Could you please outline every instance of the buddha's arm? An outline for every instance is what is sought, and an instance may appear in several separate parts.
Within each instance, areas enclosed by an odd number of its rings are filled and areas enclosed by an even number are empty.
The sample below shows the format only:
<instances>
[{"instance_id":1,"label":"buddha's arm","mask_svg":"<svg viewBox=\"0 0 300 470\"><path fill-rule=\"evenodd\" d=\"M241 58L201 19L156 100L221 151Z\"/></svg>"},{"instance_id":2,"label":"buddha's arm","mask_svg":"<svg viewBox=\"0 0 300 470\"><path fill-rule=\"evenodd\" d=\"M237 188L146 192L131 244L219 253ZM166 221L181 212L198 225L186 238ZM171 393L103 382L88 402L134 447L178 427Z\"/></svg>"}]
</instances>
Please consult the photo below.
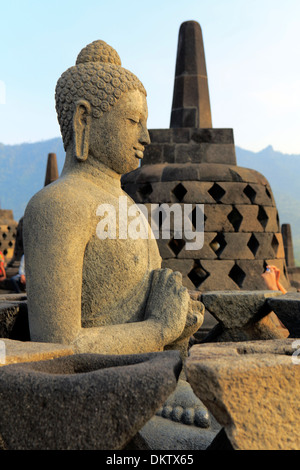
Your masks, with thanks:
<instances>
[{"instance_id":1,"label":"buddha's arm","mask_svg":"<svg viewBox=\"0 0 300 470\"><path fill-rule=\"evenodd\" d=\"M154 271L151 293L147 306L145 320L141 322L90 328L81 328L81 304L82 270L84 251L90 235L90 225L85 213L78 206L72 210L72 215L68 214L69 209L59 201L49 202L33 201L26 210L24 222L25 255L30 331L32 340L36 341L72 344L77 352L94 352L110 354L123 354L157 351L180 336L185 326L189 301L187 290L182 287L180 275L167 270Z\"/></svg>"},{"instance_id":2,"label":"buddha's arm","mask_svg":"<svg viewBox=\"0 0 300 470\"><path fill-rule=\"evenodd\" d=\"M181 278L181 274L173 272L168 269L158 269L153 272L151 290L146 309L146 316L144 321L99 327L82 329L74 340L73 344L77 352L95 352L107 354L128 354L149 352L162 350L166 345L179 338L186 325L189 305L190 301L189 295L186 289L182 287ZM193 309L194 315L191 313L194 325L203 318Z\"/></svg>"}]
</instances>

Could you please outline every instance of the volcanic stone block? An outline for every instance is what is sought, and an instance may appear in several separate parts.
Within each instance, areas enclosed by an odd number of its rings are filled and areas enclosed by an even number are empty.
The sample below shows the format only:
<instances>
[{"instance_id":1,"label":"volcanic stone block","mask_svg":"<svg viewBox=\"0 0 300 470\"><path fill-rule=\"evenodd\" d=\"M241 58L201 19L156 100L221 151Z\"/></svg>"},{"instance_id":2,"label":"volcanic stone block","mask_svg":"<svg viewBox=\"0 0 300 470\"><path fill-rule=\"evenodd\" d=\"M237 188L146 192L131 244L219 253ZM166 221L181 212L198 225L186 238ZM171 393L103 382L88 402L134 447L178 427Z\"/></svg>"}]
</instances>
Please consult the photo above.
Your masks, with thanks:
<instances>
[{"instance_id":1,"label":"volcanic stone block","mask_svg":"<svg viewBox=\"0 0 300 470\"><path fill-rule=\"evenodd\" d=\"M202 32L199 23L192 21L187 21L181 25L179 33L173 98L170 128L194 127L212 128L209 94Z\"/></svg>"},{"instance_id":2,"label":"volcanic stone block","mask_svg":"<svg viewBox=\"0 0 300 470\"><path fill-rule=\"evenodd\" d=\"M183 285L189 289L194 290L195 290L195 285L191 280L188 275L193 270L194 264L194 260L192 259L163 259L162 262L162 268L170 268L171 270L180 272L182 275L182 281Z\"/></svg>"},{"instance_id":3,"label":"volcanic stone block","mask_svg":"<svg viewBox=\"0 0 300 470\"><path fill-rule=\"evenodd\" d=\"M266 186L269 184L266 178L259 172L255 170L242 167L238 166L235 166L230 169L232 176L231 180L238 181L242 181L252 186L252 184L260 184Z\"/></svg>"},{"instance_id":4,"label":"volcanic stone block","mask_svg":"<svg viewBox=\"0 0 300 470\"><path fill-rule=\"evenodd\" d=\"M284 244L283 243L282 234L280 233L275 233L272 240L272 244L275 254L276 258L282 259L285 258Z\"/></svg>"},{"instance_id":5,"label":"volcanic stone block","mask_svg":"<svg viewBox=\"0 0 300 470\"><path fill-rule=\"evenodd\" d=\"M247 244L248 244L250 237L249 233L224 233L224 246L222 250L218 254L219 259L254 259L254 256Z\"/></svg>"},{"instance_id":6,"label":"volcanic stone block","mask_svg":"<svg viewBox=\"0 0 300 470\"><path fill-rule=\"evenodd\" d=\"M274 200L271 194L270 190L266 191L267 185L265 184L252 183L248 185L251 189L251 190L255 192L255 196L253 198L253 203L260 205L273 206L275 205Z\"/></svg>"},{"instance_id":7,"label":"volcanic stone block","mask_svg":"<svg viewBox=\"0 0 300 470\"><path fill-rule=\"evenodd\" d=\"M46 171L44 186L46 186L51 183L58 179L59 175L57 163L57 158L55 153L49 153L48 155Z\"/></svg>"},{"instance_id":8,"label":"volcanic stone block","mask_svg":"<svg viewBox=\"0 0 300 470\"><path fill-rule=\"evenodd\" d=\"M178 351L165 351L167 352L126 356L113 356L84 354L68 356L46 361L10 365L0 369L0 391L1 413L0 433L7 449L47 450L122 449L154 414L175 388L180 371L181 359Z\"/></svg>"},{"instance_id":9,"label":"volcanic stone block","mask_svg":"<svg viewBox=\"0 0 300 470\"><path fill-rule=\"evenodd\" d=\"M185 364L187 377L195 393L224 428L227 436L234 450L298 450L300 446L300 432L298 422L300 409L298 395L300 376L300 367L294 364L291 357L294 351L292 345L292 340L257 341L236 343L205 344L193 346Z\"/></svg>"},{"instance_id":10,"label":"volcanic stone block","mask_svg":"<svg viewBox=\"0 0 300 470\"><path fill-rule=\"evenodd\" d=\"M288 267L294 267L295 265L294 253L292 235L291 225L289 224L282 224L281 229L283 240L284 249L285 253L286 263Z\"/></svg>"},{"instance_id":11,"label":"volcanic stone block","mask_svg":"<svg viewBox=\"0 0 300 470\"><path fill-rule=\"evenodd\" d=\"M188 128L173 128L171 129L170 129L172 136L172 142L175 143L187 143L191 141L192 140L191 135L192 129Z\"/></svg>"},{"instance_id":12,"label":"volcanic stone block","mask_svg":"<svg viewBox=\"0 0 300 470\"><path fill-rule=\"evenodd\" d=\"M206 204L204 208L205 220L205 231L207 232L218 231L222 231L226 232L230 231L234 231L234 227L228 218L228 216L232 211L233 207L229 205L217 204Z\"/></svg>"},{"instance_id":13,"label":"volcanic stone block","mask_svg":"<svg viewBox=\"0 0 300 470\"><path fill-rule=\"evenodd\" d=\"M238 328L244 327L246 325L250 322L254 322L271 312L271 309L266 302L267 298L282 295L281 292L267 291L235 291L231 292L213 291L202 294L201 300L204 305L225 329Z\"/></svg>"},{"instance_id":14,"label":"volcanic stone block","mask_svg":"<svg viewBox=\"0 0 300 470\"><path fill-rule=\"evenodd\" d=\"M68 356L74 353L72 346L52 343L42 343L27 341L22 341L5 338L1 338L2 347L4 344L4 360L0 362L0 366L7 366L11 364L48 360L63 356Z\"/></svg>"},{"instance_id":15,"label":"volcanic stone block","mask_svg":"<svg viewBox=\"0 0 300 470\"><path fill-rule=\"evenodd\" d=\"M162 143L171 143L173 139L173 134L172 129L150 129L149 132L151 143L151 144Z\"/></svg>"},{"instance_id":16,"label":"volcanic stone block","mask_svg":"<svg viewBox=\"0 0 300 470\"><path fill-rule=\"evenodd\" d=\"M198 128L190 129L190 140L199 144L203 143L212 144L234 144L233 129L227 129L221 128L223 129L213 128Z\"/></svg>"},{"instance_id":17,"label":"volcanic stone block","mask_svg":"<svg viewBox=\"0 0 300 470\"><path fill-rule=\"evenodd\" d=\"M260 206L261 213L261 217L260 219L263 227L266 232L272 232L279 233L280 231L280 226L279 221L278 212L276 207L266 206ZM264 214L265 212L266 216Z\"/></svg>"},{"instance_id":18,"label":"volcanic stone block","mask_svg":"<svg viewBox=\"0 0 300 470\"><path fill-rule=\"evenodd\" d=\"M212 249L214 239L218 236L216 232L205 232L204 237L204 243L202 248L198 250L192 249L186 249L186 245L177 255L177 258L182 259L208 259L212 260L213 259L217 259L217 253ZM186 241L190 242L192 241L184 239ZM196 247L196 245L193 246Z\"/></svg>"},{"instance_id":19,"label":"volcanic stone block","mask_svg":"<svg viewBox=\"0 0 300 470\"><path fill-rule=\"evenodd\" d=\"M217 163L224 164L225 162L230 165L235 164L236 160L235 149L232 144L210 144L203 143L199 144L177 144L175 152L175 163L182 163L187 162L196 163Z\"/></svg>"},{"instance_id":20,"label":"volcanic stone block","mask_svg":"<svg viewBox=\"0 0 300 470\"><path fill-rule=\"evenodd\" d=\"M241 232L263 232L264 230L261 224L258 219L259 206L255 205L235 205L235 209L240 215L242 219L238 231Z\"/></svg>"},{"instance_id":21,"label":"volcanic stone block","mask_svg":"<svg viewBox=\"0 0 300 470\"><path fill-rule=\"evenodd\" d=\"M269 306L276 314L289 331L291 338L300 338L300 293L289 293L279 297L272 297L267 300Z\"/></svg>"},{"instance_id":22,"label":"volcanic stone block","mask_svg":"<svg viewBox=\"0 0 300 470\"><path fill-rule=\"evenodd\" d=\"M183 163L178 163L173 165L166 165L163 171L162 177L162 181L173 181L179 180L183 182L188 181L207 181L211 182L220 181L232 181L232 173L231 168L236 168L234 167L221 164L216 164L202 163L201 165L193 163L187 165Z\"/></svg>"},{"instance_id":23,"label":"volcanic stone block","mask_svg":"<svg viewBox=\"0 0 300 470\"><path fill-rule=\"evenodd\" d=\"M187 191L182 202L195 204L196 203L207 204L211 204L215 203L214 198L210 195L209 191L213 184L213 183L209 182L189 181L182 182L178 182L177 184L181 184Z\"/></svg>"},{"instance_id":24,"label":"volcanic stone block","mask_svg":"<svg viewBox=\"0 0 300 470\"><path fill-rule=\"evenodd\" d=\"M163 146L158 144L151 144L145 148L144 156L145 162L145 164L152 164L163 163Z\"/></svg>"},{"instance_id":25,"label":"volcanic stone block","mask_svg":"<svg viewBox=\"0 0 300 470\"><path fill-rule=\"evenodd\" d=\"M204 270L209 274L205 280L197 287L202 291L209 291L218 288L226 290L237 289L237 284L229 276L230 271L231 271L235 264L233 260L201 260L201 265ZM196 284L195 287L197 288Z\"/></svg>"},{"instance_id":26,"label":"volcanic stone block","mask_svg":"<svg viewBox=\"0 0 300 470\"><path fill-rule=\"evenodd\" d=\"M222 199L222 203L227 204L250 204L249 198L247 197L243 191L245 187L245 183L241 182L219 182L217 183L221 184L223 189L224 189L225 193Z\"/></svg>"},{"instance_id":27,"label":"volcanic stone block","mask_svg":"<svg viewBox=\"0 0 300 470\"><path fill-rule=\"evenodd\" d=\"M255 232L251 236L248 243L249 248L257 259L261 259L276 256L277 250L275 250L272 244L275 234L271 233L260 233ZM277 241L276 237L275 238Z\"/></svg>"},{"instance_id":28,"label":"volcanic stone block","mask_svg":"<svg viewBox=\"0 0 300 470\"><path fill-rule=\"evenodd\" d=\"M246 290L265 290L266 288L265 282L261 276L265 269L264 259L254 259L252 260L240 260L236 261L237 267L243 272L247 273L243 280L242 284L242 288Z\"/></svg>"}]
</instances>

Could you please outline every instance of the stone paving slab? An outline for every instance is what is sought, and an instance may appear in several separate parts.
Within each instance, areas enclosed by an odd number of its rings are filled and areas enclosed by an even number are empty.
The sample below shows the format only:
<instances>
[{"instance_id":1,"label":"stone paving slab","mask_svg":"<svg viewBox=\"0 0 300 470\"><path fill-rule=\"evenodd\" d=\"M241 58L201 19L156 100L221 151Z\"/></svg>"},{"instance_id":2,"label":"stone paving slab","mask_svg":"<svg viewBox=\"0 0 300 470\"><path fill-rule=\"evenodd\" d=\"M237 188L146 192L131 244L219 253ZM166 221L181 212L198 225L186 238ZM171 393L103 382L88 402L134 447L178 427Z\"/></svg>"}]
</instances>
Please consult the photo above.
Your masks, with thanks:
<instances>
[{"instance_id":1,"label":"stone paving slab","mask_svg":"<svg viewBox=\"0 0 300 470\"><path fill-rule=\"evenodd\" d=\"M195 345L191 349L185 364L187 378L195 393L225 430L227 437L235 450L300 450L300 430L299 421L300 411L299 394L300 372L300 363L294 339L287 338L283 340L257 341ZM299 350L300 341L297 342Z\"/></svg>"},{"instance_id":2,"label":"stone paving slab","mask_svg":"<svg viewBox=\"0 0 300 470\"><path fill-rule=\"evenodd\" d=\"M48 343L30 342L31 341L25 342L4 338L0 339L0 367L11 364L46 360L74 354L72 347L66 345Z\"/></svg>"}]
</instances>

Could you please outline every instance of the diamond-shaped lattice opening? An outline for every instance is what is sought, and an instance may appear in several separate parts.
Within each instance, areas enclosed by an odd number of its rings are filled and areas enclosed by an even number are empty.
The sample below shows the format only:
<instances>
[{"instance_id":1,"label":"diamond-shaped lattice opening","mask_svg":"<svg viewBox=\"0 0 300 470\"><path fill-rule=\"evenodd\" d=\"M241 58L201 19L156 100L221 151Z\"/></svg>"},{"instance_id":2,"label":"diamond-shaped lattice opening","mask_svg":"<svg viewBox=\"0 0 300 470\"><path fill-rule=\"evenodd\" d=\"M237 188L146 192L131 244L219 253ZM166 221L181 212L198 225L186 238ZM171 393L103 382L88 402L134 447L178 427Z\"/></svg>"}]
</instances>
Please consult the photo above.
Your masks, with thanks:
<instances>
[{"instance_id":1,"label":"diamond-shaped lattice opening","mask_svg":"<svg viewBox=\"0 0 300 470\"><path fill-rule=\"evenodd\" d=\"M3 239L6 239L7 238L7 234L5 233L2 234Z\"/></svg>"},{"instance_id":2,"label":"diamond-shaped lattice opening","mask_svg":"<svg viewBox=\"0 0 300 470\"><path fill-rule=\"evenodd\" d=\"M202 215L202 210L197 206L196 206L189 215L189 217L191 221L194 228L198 227L197 226L197 220L201 220L202 216L203 216L204 223L206 221L207 217L204 212Z\"/></svg>"},{"instance_id":3,"label":"diamond-shaped lattice opening","mask_svg":"<svg viewBox=\"0 0 300 470\"><path fill-rule=\"evenodd\" d=\"M181 239L177 239L173 238L168 244L168 245L174 253L177 256L181 251L184 247L185 245L185 241Z\"/></svg>"},{"instance_id":4,"label":"diamond-shaped lattice opening","mask_svg":"<svg viewBox=\"0 0 300 470\"><path fill-rule=\"evenodd\" d=\"M272 199L272 195L271 195L270 191L267 186L266 186L265 190L268 197L268 198Z\"/></svg>"},{"instance_id":5,"label":"diamond-shaped lattice opening","mask_svg":"<svg viewBox=\"0 0 300 470\"><path fill-rule=\"evenodd\" d=\"M271 244L274 251L275 256L277 256L278 249L279 245L279 242L275 234L274 233Z\"/></svg>"},{"instance_id":6,"label":"diamond-shaped lattice opening","mask_svg":"<svg viewBox=\"0 0 300 470\"><path fill-rule=\"evenodd\" d=\"M248 246L250 250L253 254L255 256L259 247L259 243L257 239L254 234L252 234L248 242L247 246Z\"/></svg>"},{"instance_id":7,"label":"diamond-shaped lattice opening","mask_svg":"<svg viewBox=\"0 0 300 470\"><path fill-rule=\"evenodd\" d=\"M216 183L214 183L214 184L210 189L208 192L213 198L217 203L219 203L225 194L225 190L219 185Z\"/></svg>"},{"instance_id":8,"label":"diamond-shaped lattice opening","mask_svg":"<svg viewBox=\"0 0 300 470\"><path fill-rule=\"evenodd\" d=\"M204 281L210 276L210 273L205 270L201 265L199 262L195 264L193 268L188 275L189 278L196 288L199 288Z\"/></svg>"},{"instance_id":9,"label":"diamond-shaped lattice opening","mask_svg":"<svg viewBox=\"0 0 300 470\"><path fill-rule=\"evenodd\" d=\"M217 256L220 256L227 244L227 243L223 234L222 232L218 233L216 237L211 241L210 246Z\"/></svg>"},{"instance_id":10,"label":"diamond-shaped lattice opening","mask_svg":"<svg viewBox=\"0 0 300 470\"><path fill-rule=\"evenodd\" d=\"M241 288L243 283L246 276L245 272L244 272L236 263L230 271L228 275L238 286L239 287Z\"/></svg>"},{"instance_id":11,"label":"diamond-shaped lattice opening","mask_svg":"<svg viewBox=\"0 0 300 470\"><path fill-rule=\"evenodd\" d=\"M145 183L147 184L140 185L138 191L138 192L143 198L147 198L153 191L152 185L149 183Z\"/></svg>"},{"instance_id":12,"label":"diamond-shaped lattice opening","mask_svg":"<svg viewBox=\"0 0 300 470\"><path fill-rule=\"evenodd\" d=\"M243 191L247 197L248 197L252 204L253 203L255 202L256 192L249 184L244 188L244 191Z\"/></svg>"},{"instance_id":13,"label":"diamond-shaped lattice opening","mask_svg":"<svg viewBox=\"0 0 300 470\"><path fill-rule=\"evenodd\" d=\"M175 195L178 201L182 201L184 197L187 192L186 188L180 183L172 190L172 191L174 195Z\"/></svg>"},{"instance_id":14,"label":"diamond-shaped lattice opening","mask_svg":"<svg viewBox=\"0 0 300 470\"><path fill-rule=\"evenodd\" d=\"M238 210L234 207L227 217L230 222L232 225L236 233L239 229L243 219L243 217Z\"/></svg>"},{"instance_id":15,"label":"diamond-shaped lattice opening","mask_svg":"<svg viewBox=\"0 0 300 470\"><path fill-rule=\"evenodd\" d=\"M258 220L264 229L266 228L269 218L267 214L262 206L259 207L258 216Z\"/></svg>"}]
</instances>

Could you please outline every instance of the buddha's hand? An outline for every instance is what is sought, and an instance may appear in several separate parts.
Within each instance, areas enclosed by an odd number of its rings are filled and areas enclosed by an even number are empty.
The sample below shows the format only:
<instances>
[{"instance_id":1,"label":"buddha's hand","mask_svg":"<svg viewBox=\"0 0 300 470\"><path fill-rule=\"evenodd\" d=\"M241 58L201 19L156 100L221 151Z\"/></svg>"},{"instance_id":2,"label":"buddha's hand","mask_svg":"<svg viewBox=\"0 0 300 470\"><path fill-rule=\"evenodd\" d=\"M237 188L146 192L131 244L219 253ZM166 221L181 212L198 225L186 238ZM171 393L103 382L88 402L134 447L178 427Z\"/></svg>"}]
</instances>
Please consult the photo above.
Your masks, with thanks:
<instances>
[{"instance_id":1,"label":"buddha's hand","mask_svg":"<svg viewBox=\"0 0 300 470\"><path fill-rule=\"evenodd\" d=\"M168 344L176 340L182 333L186 324L189 311L190 297L186 288L182 286L182 275L178 272L174 272L170 269L159 269L153 271L151 289L147 303L146 310L146 314L145 318L152 321L160 325L163 338L164 345Z\"/></svg>"},{"instance_id":2,"label":"buddha's hand","mask_svg":"<svg viewBox=\"0 0 300 470\"><path fill-rule=\"evenodd\" d=\"M201 294L193 291L189 293L190 297L189 302L188 313L185 327L182 333L178 339L180 341L186 338L190 338L201 326L203 322L204 318L205 309L204 305L200 300Z\"/></svg>"}]
</instances>

